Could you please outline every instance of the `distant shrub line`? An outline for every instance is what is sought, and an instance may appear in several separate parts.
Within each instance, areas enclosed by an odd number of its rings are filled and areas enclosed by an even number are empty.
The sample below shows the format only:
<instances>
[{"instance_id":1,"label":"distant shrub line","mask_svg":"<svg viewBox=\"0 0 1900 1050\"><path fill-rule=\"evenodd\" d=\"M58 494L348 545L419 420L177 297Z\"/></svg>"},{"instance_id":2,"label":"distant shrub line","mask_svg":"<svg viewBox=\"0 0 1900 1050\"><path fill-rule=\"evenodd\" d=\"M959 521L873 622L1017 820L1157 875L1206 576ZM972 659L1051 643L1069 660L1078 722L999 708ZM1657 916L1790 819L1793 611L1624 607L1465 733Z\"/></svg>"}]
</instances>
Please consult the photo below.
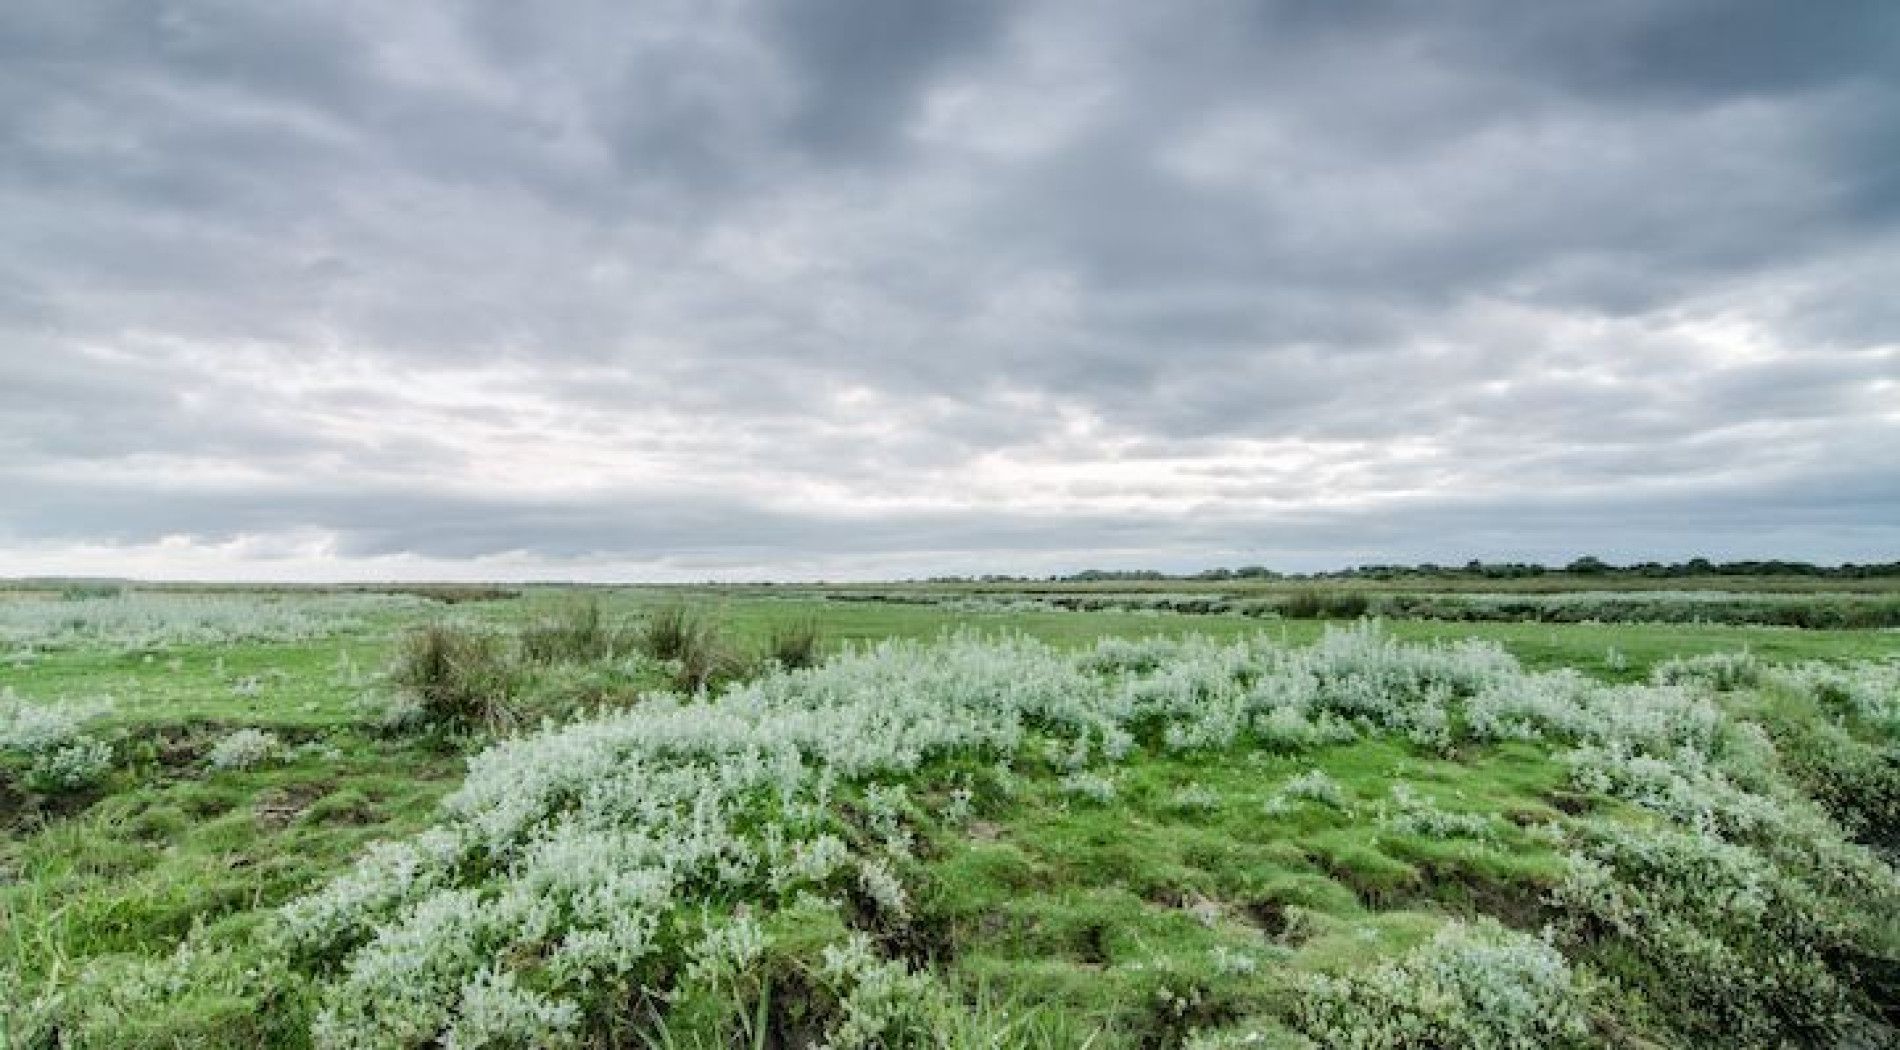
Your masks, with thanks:
<instances>
[{"instance_id":1,"label":"distant shrub line","mask_svg":"<svg viewBox=\"0 0 1900 1050\"><path fill-rule=\"evenodd\" d=\"M1215 594L1145 595L1054 594L969 596L920 593L845 593L826 596L833 601L938 606L965 612L1110 611L1300 619L1355 619L1368 616L1396 619L1465 622L1621 623L1694 623L1777 626L1820 629L1872 629L1900 627L1900 597L1819 595L1727 595L1686 592L1675 595L1559 594L1529 595L1390 594L1304 588L1280 595L1241 597Z\"/></svg>"},{"instance_id":2,"label":"distant shrub line","mask_svg":"<svg viewBox=\"0 0 1900 1050\"><path fill-rule=\"evenodd\" d=\"M1625 599L1557 595L1533 597L1414 595L1381 595L1370 600L1370 614L1393 618L1462 621L1581 623L1702 623L1843 629L1900 627L1900 598L1742 596L1719 598L1681 597L1649 597Z\"/></svg>"}]
</instances>

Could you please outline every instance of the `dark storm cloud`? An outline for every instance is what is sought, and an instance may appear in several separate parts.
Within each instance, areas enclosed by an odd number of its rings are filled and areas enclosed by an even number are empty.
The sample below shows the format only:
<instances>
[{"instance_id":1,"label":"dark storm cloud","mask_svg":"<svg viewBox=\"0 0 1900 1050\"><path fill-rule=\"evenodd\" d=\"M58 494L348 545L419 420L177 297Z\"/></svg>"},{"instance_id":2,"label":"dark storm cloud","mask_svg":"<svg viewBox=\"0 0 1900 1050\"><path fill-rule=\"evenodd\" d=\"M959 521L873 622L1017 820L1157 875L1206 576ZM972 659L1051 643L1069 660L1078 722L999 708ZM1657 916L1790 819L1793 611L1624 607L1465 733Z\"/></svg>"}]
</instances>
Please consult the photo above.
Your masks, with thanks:
<instances>
[{"instance_id":1,"label":"dark storm cloud","mask_svg":"<svg viewBox=\"0 0 1900 1050\"><path fill-rule=\"evenodd\" d=\"M1565 555L1587 537L1604 552L1892 556L1900 422L1900 7L1876 0L1808 6L1752 0L1620 0L1586 5L1208 0L1189 4L771 3L65 4L28 0L0 11L0 274L0 571L25 571L63 551L315 535L335 574L366 558L465 559L512 553L559 576L576 564L834 572L1071 565L1121 558L1189 565L1252 551L1307 565L1402 557Z\"/></svg>"},{"instance_id":2,"label":"dark storm cloud","mask_svg":"<svg viewBox=\"0 0 1900 1050\"><path fill-rule=\"evenodd\" d=\"M822 152L858 153L886 148L901 135L924 90L958 57L993 41L1006 7L1002 0L927 0L899 5L863 3L859 0L819 0L811 3L779 6L770 16L774 39L781 42L799 77L799 102L789 130L807 146Z\"/></svg>"}]
</instances>

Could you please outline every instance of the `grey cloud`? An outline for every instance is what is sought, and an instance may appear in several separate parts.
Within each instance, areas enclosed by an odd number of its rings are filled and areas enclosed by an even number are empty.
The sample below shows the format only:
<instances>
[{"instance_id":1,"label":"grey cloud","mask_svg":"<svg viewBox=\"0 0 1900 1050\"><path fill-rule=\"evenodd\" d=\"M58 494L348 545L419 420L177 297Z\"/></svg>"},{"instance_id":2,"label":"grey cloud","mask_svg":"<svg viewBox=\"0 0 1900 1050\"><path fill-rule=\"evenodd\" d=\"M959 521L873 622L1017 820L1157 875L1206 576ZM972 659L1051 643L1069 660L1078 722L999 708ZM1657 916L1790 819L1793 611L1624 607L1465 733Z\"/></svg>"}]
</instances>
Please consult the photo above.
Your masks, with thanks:
<instances>
[{"instance_id":1,"label":"grey cloud","mask_svg":"<svg viewBox=\"0 0 1900 1050\"><path fill-rule=\"evenodd\" d=\"M775 7L770 17L775 35L801 76L800 102L790 128L795 136L820 154L863 154L888 148L916 107L920 92L944 72L946 66L991 44L1000 32L1007 5L996 0L927 0L899 5L851 0L823 0Z\"/></svg>"},{"instance_id":2,"label":"grey cloud","mask_svg":"<svg viewBox=\"0 0 1900 1050\"><path fill-rule=\"evenodd\" d=\"M1184 559L1256 549L1323 561L1411 556L1468 529L1468 554L1559 553L1578 531L1662 547L1712 536L1692 515L1739 514L1721 540L1737 553L1877 556L1900 541L1878 490L1893 487L1900 197L1900 18L1892 4L1616 0L1589 5L1214 0L1203 5L934 3L512 4L444 1L424 4L11 4L0 20L0 456L21 497L0 512L0 545L327 532L348 560L395 553L659 562L690 549L693 564L900 562L1091 559L1089 550ZM1307 474L1254 457L1293 446ZM1522 510L1520 533L1484 519L1502 507Z\"/></svg>"}]
</instances>

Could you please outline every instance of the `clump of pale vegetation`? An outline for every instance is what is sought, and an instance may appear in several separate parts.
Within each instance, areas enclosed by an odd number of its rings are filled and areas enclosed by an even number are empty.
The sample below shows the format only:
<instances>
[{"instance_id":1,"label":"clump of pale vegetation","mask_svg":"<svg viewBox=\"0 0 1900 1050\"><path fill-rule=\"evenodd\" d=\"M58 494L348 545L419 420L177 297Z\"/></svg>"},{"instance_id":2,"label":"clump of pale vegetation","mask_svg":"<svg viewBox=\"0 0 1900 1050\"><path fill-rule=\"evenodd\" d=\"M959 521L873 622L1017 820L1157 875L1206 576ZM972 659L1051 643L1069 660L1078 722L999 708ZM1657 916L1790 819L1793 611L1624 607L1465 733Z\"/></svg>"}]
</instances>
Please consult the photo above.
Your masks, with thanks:
<instances>
[{"instance_id":1,"label":"clump of pale vegetation","mask_svg":"<svg viewBox=\"0 0 1900 1050\"><path fill-rule=\"evenodd\" d=\"M1425 754L1537 739L1565 756L1575 790L1622 803L1616 813L1571 819L1547 936L1456 922L1395 960L1298 983L1287 1019L1320 1045L1522 1047L1590 1043L1585 1011L1637 993L1653 1004L1683 1003L1684 1039L1741 1033L1743 1045L1825 1041L1852 1030L1867 1007L1850 986L1892 956L1888 917L1900 912L1900 879L1795 778L1878 776L1817 749L1799 770L1782 759L1782 743L1715 701L1728 671L1667 671L1657 685L1606 685L1575 674L1531 674L1495 644L1406 645L1364 625L1291 649L1262 638L1107 644L1075 654L1027 639L960 636L847 650L818 668L772 673L717 693L668 694L496 743L469 760L467 777L424 832L370 847L353 867L281 909L272 933L289 965L313 982L320 1002L311 1036L318 1047L582 1045L665 1017L628 1018L630 1000L723 1008L735 1033L748 1023L749 1004L793 951L822 1046L923 1046L961 1022L957 997L935 973L882 950L864 931L900 928L916 911L918 805L902 785L937 762L1043 770L1076 801L1112 802L1118 764L1137 753L1313 752L1358 738L1405 740ZM1757 675L1800 701L1885 728L1887 667ZM1495 820L1447 809L1403 784L1371 815L1396 834L1488 840L1503 832ZM1279 786L1272 807L1353 807L1348 789L1316 766ZM486 660L451 648L411 657L445 669L417 681L449 680ZM1584 980L1578 960L1633 960L1614 982ZM439 705L481 717L483 690L456 687ZM660 619L672 656L690 633Z\"/></svg>"},{"instance_id":2,"label":"clump of pale vegetation","mask_svg":"<svg viewBox=\"0 0 1900 1050\"><path fill-rule=\"evenodd\" d=\"M31 703L8 689L0 691L0 756L17 765L20 782L31 790L47 793L85 788L100 781L113 765L112 744L87 730L88 725L111 709L108 701Z\"/></svg>"},{"instance_id":3,"label":"clump of pale vegetation","mask_svg":"<svg viewBox=\"0 0 1900 1050\"><path fill-rule=\"evenodd\" d=\"M1580 1004L1582 999L1566 959L1551 943L1486 922L1473 925L1452 921L1429 941L1399 958L1361 970L1309 979L1300 1008L1300 1027L1321 1046L1351 1048L1460 1047L1484 1050L1593 1046Z\"/></svg>"},{"instance_id":4,"label":"clump of pale vegetation","mask_svg":"<svg viewBox=\"0 0 1900 1050\"><path fill-rule=\"evenodd\" d=\"M1222 795L1217 791L1198 784L1187 784L1176 789L1168 796L1168 809L1184 813L1210 813L1219 810L1223 804Z\"/></svg>"},{"instance_id":5,"label":"clump of pale vegetation","mask_svg":"<svg viewBox=\"0 0 1900 1050\"><path fill-rule=\"evenodd\" d=\"M243 770L253 768L284 757L286 753L283 743L276 734L263 730L247 727L232 732L219 740L208 753L207 760L212 768L220 770Z\"/></svg>"},{"instance_id":6,"label":"clump of pale vegetation","mask_svg":"<svg viewBox=\"0 0 1900 1050\"><path fill-rule=\"evenodd\" d=\"M1766 665L1750 653L1745 651L1738 653L1713 653L1690 657L1673 658L1658 664L1652 669L1652 680L1660 684L1702 684L1719 691L1727 691L1759 684Z\"/></svg>"},{"instance_id":7,"label":"clump of pale vegetation","mask_svg":"<svg viewBox=\"0 0 1900 1050\"><path fill-rule=\"evenodd\" d=\"M1438 839L1466 839L1484 841L1495 839L1500 831L1498 819L1488 814L1447 810L1403 782L1392 784L1388 802L1381 807L1377 820L1380 826L1400 833Z\"/></svg>"},{"instance_id":8,"label":"clump of pale vegetation","mask_svg":"<svg viewBox=\"0 0 1900 1050\"><path fill-rule=\"evenodd\" d=\"M372 594L193 594L128 591L107 596L68 600L52 598L0 601L0 647L25 651L90 646L136 651L190 645L302 641L359 629L371 614L416 606L420 598Z\"/></svg>"},{"instance_id":9,"label":"clump of pale vegetation","mask_svg":"<svg viewBox=\"0 0 1900 1050\"><path fill-rule=\"evenodd\" d=\"M1064 794L1074 798L1097 804L1106 804L1115 800L1118 788L1112 778L1088 771L1080 771L1064 776L1059 785Z\"/></svg>"},{"instance_id":10,"label":"clump of pale vegetation","mask_svg":"<svg viewBox=\"0 0 1900 1050\"><path fill-rule=\"evenodd\" d=\"M1265 808L1269 814L1283 814L1292 812L1304 804L1314 804L1334 809L1344 810L1350 806L1351 800L1345 789L1335 780L1322 771L1314 769L1293 778L1286 782L1267 802Z\"/></svg>"}]
</instances>

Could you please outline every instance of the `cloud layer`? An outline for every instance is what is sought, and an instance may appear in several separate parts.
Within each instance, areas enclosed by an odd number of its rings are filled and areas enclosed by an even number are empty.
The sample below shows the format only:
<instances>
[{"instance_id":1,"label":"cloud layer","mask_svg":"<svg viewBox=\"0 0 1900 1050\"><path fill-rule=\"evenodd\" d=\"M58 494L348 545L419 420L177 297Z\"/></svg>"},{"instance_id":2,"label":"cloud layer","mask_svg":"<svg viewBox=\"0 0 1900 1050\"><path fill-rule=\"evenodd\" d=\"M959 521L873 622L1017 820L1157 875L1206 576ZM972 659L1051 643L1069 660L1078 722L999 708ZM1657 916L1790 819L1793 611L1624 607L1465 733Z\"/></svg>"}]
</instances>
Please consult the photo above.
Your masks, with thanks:
<instances>
[{"instance_id":1,"label":"cloud layer","mask_svg":"<svg viewBox=\"0 0 1900 1050\"><path fill-rule=\"evenodd\" d=\"M558 3L21 3L0 17L0 571L222 576L808 577L1263 562L1293 569L1408 559L1731 556L1890 559L1900 547L1900 5L1844 0L1819 13L1773 0L1611 0L1600 4L1281 2Z\"/></svg>"}]
</instances>

